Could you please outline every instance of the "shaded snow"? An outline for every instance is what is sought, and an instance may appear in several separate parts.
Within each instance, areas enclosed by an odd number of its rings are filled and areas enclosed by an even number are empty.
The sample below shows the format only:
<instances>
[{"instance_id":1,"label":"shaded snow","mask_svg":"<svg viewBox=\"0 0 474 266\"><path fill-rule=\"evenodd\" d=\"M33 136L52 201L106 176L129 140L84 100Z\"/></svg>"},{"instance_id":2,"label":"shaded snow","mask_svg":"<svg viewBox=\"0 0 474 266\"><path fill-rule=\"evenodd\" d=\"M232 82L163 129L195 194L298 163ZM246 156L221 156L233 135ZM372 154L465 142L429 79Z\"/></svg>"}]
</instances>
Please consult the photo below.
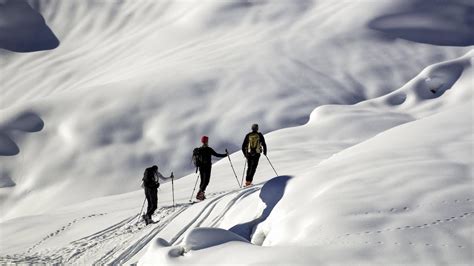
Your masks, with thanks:
<instances>
[{"instance_id":1,"label":"shaded snow","mask_svg":"<svg viewBox=\"0 0 474 266\"><path fill-rule=\"evenodd\" d=\"M396 1L393 5L386 9L386 14L378 17L369 22L369 27L395 37L423 43L451 46L465 46L474 45L474 3L462 0L447 1L413 0L408 1L404 0L402 1Z\"/></svg>"},{"instance_id":2,"label":"shaded snow","mask_svg":"<svg viewBox=\"0 0 474 266\"><path fill-rule=\"evenodd\" d=\"M210 135L210 145L220 152L226 148L236 151L252 123L258 122L264 133L286 127L304 124L315 107L330 104L352 104L390 92L398 88L428 65L463 54L467 49L426 45L404 41L391 42L366 27L371 19L377 17L390 1L296 1L260 1L252 2L230 1L120 1L53 1L39 1L38 9L61 41L61 46L54 50L38 54L9 54L3 59L0 108L2 113L20 113L29 109L38 114L47 126L41 132L15 142L21 151L19 156L0 159L2 166L17 185L4 196L2 218L36 213L97 197L133 191L139 187L140 175L145 167L157 163L165 174L173 171L178 178L192 171L190 159L192 148L199 144L200 135ZM386 128L410 118L402 115L379 127ZM337 126L334 133L343 132Z\"/></svg>"},{"instance_id":3,"label":"shaded snow","mask_svg":"<svg viewBox=\"0 0 474 266\"><path fill-rule=\"evenodd\" d=\"M16 52L30 52L54 49L59 46L59 41L51 30L46 24L43 17L36 11L24 0L2 0L0 3L0 48Z\"/></svg>"},{"instance_id":4,"label":"shaded snow","mask_svg":"<svg viewBox=\"0 0 474 266\"><path fill-rule=\"evenodd\" d=\"M63 44L55 51L22 55L6 53L2 65L0 135L4 136L1 149L17 156L1 156L0 183L1 220L0 263L124 264L129 263L177 265L184 264L317 264L468 264L472 262L473 203L473 51L468 48L440 47L391 38L396 37L431 43L465 41L465 26L438 23L445 15L470 13L467 1L455 1L426 9L426 2L358 1L230 1L160 1L51 1L39 1L37 7ZM277 177L263 156L252 187L239 189L227 159L215 163L205 202L188 204L197 175L190 174L190 152L203 134L211 135L211 145L221 152L226 146L235 152L252 122L259 122L266 135L270 158L281 176ZM174 182L176 206L172 206L171 183L160 186L156 224L145 226L137 215L143 202L143 191L137 191L144 167L157 162L164 175L171 169L183 176ZM244 168L244 156L238 151L230 156L239 176ZM391 36L366 28L370 22L377 21L381 31L395 34ZM451 31L447 39L432 40L442 29ZM403 23L389 12L403 15ZM412 39L412 28L421 35Z\"/></svg>"},{"instance_id":5,"label":"shaded snow","mask_svg":"<svg viewBox=\"0 0 474 266\"><path fill-rule=\"evenodd\" d=\"M2 256L2 261L92 264L91 263L120 263L163 264L167 265L228 263L255 264L282 263L311 265L318 264L377 263L444 264L469 263L472 259L472 220L474 216L472 185L473 156L472 113L472 52L461 58L429 66L403 87L387 95L350 106L324 106L315 109L307 125L275 131L265 136L272 151L270 157L278 172L294 177L276 177L268 163L262 160L256 175L254 188L238 189L227 160L215 163L207 200L193 205L187 204L196 176L189 175L175 181L177 207L172 207L170 183L162 184L159 194L159 208L154 218L159 221L156 225L144 227L143 223L136 224L138 211L143 199L143 191L92 200L43 215L12 219L1 224L6 241L0 249L11 257ZM444 76L443 83L452 85L435 97L424 97L422 91L431 89L425 82L427 77ZM336 124L359 128L348 134L332 135ZM236 169L243 169L243 158L239 152L231 156ZM394 105L390 99L402 93L405 100ZM17 238L24 226L41 233L25 231L26 235ZM410 119L393 122L392 118L404 114ZM350 109L354 115L345 120L340 117ZM250 242L229 240L243 240L231 231L250 238ZM369 117L376 117L364 127L359 126ZM391 128L384 120L391 121ZM451 71L459 67L461 72ZM72 230L76 224L79 230Z\"/></svg>"}]
</instances>

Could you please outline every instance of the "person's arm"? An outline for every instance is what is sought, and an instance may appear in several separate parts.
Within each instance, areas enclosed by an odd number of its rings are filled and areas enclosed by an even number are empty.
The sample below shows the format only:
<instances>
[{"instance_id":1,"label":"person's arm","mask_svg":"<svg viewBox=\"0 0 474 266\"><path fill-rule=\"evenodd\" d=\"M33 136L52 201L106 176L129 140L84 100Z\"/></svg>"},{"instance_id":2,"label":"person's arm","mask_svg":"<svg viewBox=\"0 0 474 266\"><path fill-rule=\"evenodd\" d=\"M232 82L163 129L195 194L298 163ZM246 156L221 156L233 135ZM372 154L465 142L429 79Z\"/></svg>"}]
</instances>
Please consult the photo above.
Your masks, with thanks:
<instances>
[{"instance_id":1,"label":"person's arm","mask_svg":"<svg viewBox=\"0 0 474 266\"><path fill-rule=\"evenodd\" d=\"M248 139L248 134L247 134L244 139L242 146L242 151L245 157L247 157L247 153Z\"/></svg>"},{"instance_id":2,"label":"person's arm","mask_svg":"<svg viewBox=\"0 0 474 266\"><path fill-rule=\"evenodd\" d=\"M219 158L225 157L228 155L226 154L220 154L216 152L211 148L210 147L211 153L212 155L216 157L221 157Z\"/></svg>"},{"instance_id":3,"label":"person's arm","mask_svg":"<svg viewBox=\"0 0 474 266\"><path fill-rule=\"evenodd\" d=\"M264 134L259 133L260 135L261 140L261 144L263 148L263 152L266 157L267 154L267 147L264 136L262 135Z\"/></svg>"},{"instance_id":4,"label":"person's arm","mask_svg":"<svg viewBox=\"0 0 474 266\"><path fill-rule=\"evenodd\" d=\"M172 174L168 177L163 176L159 171L157 174L158 179L160 179L164 181L164 180L169 179L174 177L173 172L170 173Z\"/></svg>"},{"instance_id":5,"label":"person's arm","mask_svg":"<svg viewBox=\"0 0 474 266\"><path fill-rule=\"evenodd\" d=\"M166 180L167 178L163 176L160 172L157 172L156 174L158 183L160 180Z\"/></svg>"}]
</instances>

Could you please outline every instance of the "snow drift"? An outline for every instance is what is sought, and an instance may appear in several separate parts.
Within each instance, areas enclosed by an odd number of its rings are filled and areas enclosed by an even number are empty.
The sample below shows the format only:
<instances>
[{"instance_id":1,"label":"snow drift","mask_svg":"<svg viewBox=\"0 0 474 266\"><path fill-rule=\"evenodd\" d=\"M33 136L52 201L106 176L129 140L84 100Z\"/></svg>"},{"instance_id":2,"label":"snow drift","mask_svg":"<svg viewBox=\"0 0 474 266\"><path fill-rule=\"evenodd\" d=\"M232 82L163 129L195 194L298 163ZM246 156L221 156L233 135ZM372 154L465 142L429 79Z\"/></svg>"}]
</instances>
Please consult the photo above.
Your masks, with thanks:
<instances>
[{"instance_id":1,"label":"snow drift","mask_svg":"<svg viewBox=\"0 0 474 266\"><path fill-rule=\"evenodd\" d=\"M465 46L474 45L474 3L462 0L446 1L439 1L435 2L426 0L395 1L390 8L387 8L386 14L378 17L369 22L368 26L392 36L418 42L440 45L457 46Z\"/></svg>"},{"instance_id":2,"label":"snow drift","mask_svg":"<svg viewBox=\"0 0 474 266\"><path fill-rule=\"evenodd\" d=\"M30 52L54 49L59 46L59 41L51 30L46 24L43 17L37 12L24 0L2 0L0 3L0 48L16 52Z\"/></svg>"},{"instance_id":3,"label":"snow drift","mask_svg":"<svg viewBox=\"0 0 474 266\"><path fill-rule=\"evenodd\" d=\"M35 5L63 44L55 50L32 54L6 53L2 60L1 105L2 151L14 156L1 156L0 191L2 213L0 251L0 263L122 264L126 263L199 264L225 263L260 264L345 264L364 263L467 264L472 262L472 180L473 164L472 103L473 52L468 48L440 47L406 41L411 39L435 44L433 31L448 11L433 5L403 5L399 10L389 1L230 1L160 1L66 1L54 0ZM228 147L237 151L247 126L258 121L266 133L270 157L281 175L277 177L262 157L253 188L239 189L227 161L216 162L206 202L194 204L187 203L196 177L188 174L190 152L202 134L211 135L211 144L218 150ZM154 217L159 223L146 227L137 221L137 213L144 200L142 191L119 193L137 190L144 167L157 162L164 173L172 169L185 175L175 182L177 206L171 206L171 184L161 185L159 207ZM439 44L468 41L469 21L453 20L460 27L448 25L449 34ZM453 14L469 14L471 6L464 1L454 1ZM231 155L236 169L245 167L240 151ZM407 19L408 25L392 18L393 13ZM413 37L412 28L423 36ZM378 32L367 27L376 25Z\"/></svg>"},{"instance_id":4,"label":"snow drift","mask_svg":"<svg viewBox=\"0 0 474 266\"><path fill-rule=\"evenodd\" d=\"M388 95L351 106L325 106L315 109L308 124L303 126L274 132L268 135L269 147L277 146L284 151L276 151L273 156L280 167L287 164L285 154L290 153L297 156L295 164L303 167L305 159L299 153L310 154L315 152L307 139L315 139L340 142L353 141L360 143L335 154L319 163L294 171L295 177L289 181L284 194L265 220L260 223L245 222L237 213L245 210L250 201L235 204L218 226L236 232L233 228L253 224L249 229L252 243L228 243L222 246L218 244L205 250L192 251L185 256L165 257L166 250L177 247L150 248L141 262L145 264L165 262L169 265L198 262L206 264L221 263L263 264L271 262L308 264L389 263L434 264L438 263L467 264L472 260L472 221L474 216L472 184L473 180L472 148L474 141L472 133L472 109L473 101L472 86L474 50L460 58L428 67L406 85ZM332 134L336 125L343 126L341 134ZM287 139L293 139L292 148L282 145ZM433 80L437 80L435 93L431 92ZM406 120L392 119L402 115L407 116Z\"/></svg>"},{"instance_id":5,"label":"snow drift","mask_svg":"<svg viewBox=\"0 0 474 266\"><path fill-rule=\"evenodd\" d=\"M201 135L210 135L210 145L220 152L225 148L235 152L252 122L258 122L263 132L304 124L315 107L327 104L352 104L387 93L401 86L427 65L458 56L465 52L464 48L436 47L403 41L389 42L365 26L390 2L314 1L249 2L245 1L159 1L97 1L41 1L35 6L61 41L57 49L39 54L9 54L3 59L2 102L2 113L35 112L47 125L42 131L16 142L21 151L17 157L0 158L3 170L18 185L3 192L6 200L2 201L3 219L42 212L52 208L102 196L132 191L138 188L143 168L157 162L164 173L172 171L181 176L191 171L190 154L193 147L197 146Z\"/></svg>"}]
</instances>

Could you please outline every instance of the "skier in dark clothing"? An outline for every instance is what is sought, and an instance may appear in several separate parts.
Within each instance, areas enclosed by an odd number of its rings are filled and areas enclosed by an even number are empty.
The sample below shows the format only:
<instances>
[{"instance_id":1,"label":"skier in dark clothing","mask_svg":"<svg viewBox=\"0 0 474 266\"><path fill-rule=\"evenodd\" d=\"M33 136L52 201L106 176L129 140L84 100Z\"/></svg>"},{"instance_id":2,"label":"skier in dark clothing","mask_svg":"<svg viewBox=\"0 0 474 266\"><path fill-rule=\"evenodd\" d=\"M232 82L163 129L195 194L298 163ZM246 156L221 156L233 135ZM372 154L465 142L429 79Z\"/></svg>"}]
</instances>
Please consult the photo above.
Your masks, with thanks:
<instances>
[{"instance_id":1,"label":"skier in dark clothing","mask_svg":"<svg viewBox=\"0 0 474 266\"><path fill-rule=\"evenodd\" d=\"M242 145L242 151L247 160L248 167L247 169L245 186L249 186L252 184L253 178L257 168L261 152L266 156L267 152L267 148L264 137L258 130L258 124L253 124L251 128L253 132L251 132L246 135Z\"/></svg>"},{"instance_id":2,"label":"skier in dark clothing","mask_svg":"<svg viewBox=\"0 0 474 266\"><path fill-rule=\"evenodd\" d=\"M220 154L216 152L210 147L208 145L208 141L209 139L206 135L201 138L202 145L199 149L199 169L201 182L199 187L200 189L195 199L201 200L205 200L205 191L209 183L211 174L212 163L211 156L220 157L225 157L229 154Z\"/></svg>"},{"instance_id":3,"label":"skier in dark clothing","mask_svg":"<svg viewBox=\"0 0 474 266\"><path fill-rule=\"evenodd\" d=\"M153 214L157 208L157 203L158 199L157 190L160 186L159 179L167 179L158 171L158 167L154 164L153 166L145 169L143 180L143 185L146 198L147 202L147 210L146 214L142 215L142 217L147 225L154 222L152 219ZM169 178L173 178L173 174L172 172Z\"/></svg>"}]
</instances>

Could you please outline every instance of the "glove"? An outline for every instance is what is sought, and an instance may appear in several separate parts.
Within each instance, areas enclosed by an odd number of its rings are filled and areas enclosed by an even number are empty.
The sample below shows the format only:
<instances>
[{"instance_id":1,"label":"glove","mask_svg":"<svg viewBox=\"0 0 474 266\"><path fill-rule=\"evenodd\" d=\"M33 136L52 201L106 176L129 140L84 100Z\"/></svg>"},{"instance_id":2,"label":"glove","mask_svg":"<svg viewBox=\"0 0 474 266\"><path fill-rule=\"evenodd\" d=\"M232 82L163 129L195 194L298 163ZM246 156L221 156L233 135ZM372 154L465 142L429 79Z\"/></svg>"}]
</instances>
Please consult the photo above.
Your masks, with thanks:
<instances>
[{"instance_id":1,"label":"glove","mask_svg":"<svg viewBox=\"0 0 474 266\"><path fill-rule=\"evenodd\" d=\"M266 157L267 155L267 151L266 150L263 152Z\"/></svg>"}]
</instances>

